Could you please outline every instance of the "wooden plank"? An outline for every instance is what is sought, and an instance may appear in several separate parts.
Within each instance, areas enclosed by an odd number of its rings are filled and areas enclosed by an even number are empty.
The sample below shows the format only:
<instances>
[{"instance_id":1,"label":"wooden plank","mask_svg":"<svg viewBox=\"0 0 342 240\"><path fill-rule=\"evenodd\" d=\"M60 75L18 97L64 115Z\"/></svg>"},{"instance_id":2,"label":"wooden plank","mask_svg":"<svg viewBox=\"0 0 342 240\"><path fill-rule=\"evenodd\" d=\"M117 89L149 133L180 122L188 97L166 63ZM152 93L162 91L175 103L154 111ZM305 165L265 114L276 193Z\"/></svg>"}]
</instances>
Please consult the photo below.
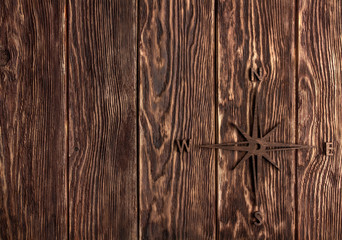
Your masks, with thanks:
<instances>
[{"instance_id":1,"label":"wooden plank","mask_svg":"<svg viewBox=\"0 0 342 240\"><path fill-rule=\"evenodd\" d=\"M67 239L67 225L66 138L66 95L65 62L65 2L49 0L40 2L32 1L5 0L0 2L0 152L0 239Z\"/></svg>"},{"instance_id":2,"label":"wooden plank","mask_svg":"<svg viewBox=\"0 0 342 240\"><path fill-rule=\"evenodd\" d=\"M140 235L142 239L214 239L216 230L215 199L215 156L213 151L202 150L194 146L204 143L210 143L215 141L215 90L214 67L214 1L210 0L198 1L170 1L164 0L160 1L142 0L139 4L139 33L140 37L139 46L139 79L140 111L139 115L140 129ZM188 139L192 140L191 152L178 153L175 140Z\"/></svg>"},{"instance_id":3,"label":"wooden plank","mask_svg":"<svg viewBox=\"0 0 342 240\"><path fill-rule=\"evenodd\" d=\"M299 141L315 146L317 148L310 152L299 152L298 164L298 239L342 239L342 155L341 151L342 135L342 87L341 83L342 55L342 10L341 1L335 0L314 1L299 0L299 75L298 92L299 102L298 111ZM324 148L324 142L333 142L335 152L333 156L326 156Z\"/></svg>"},{"instance_id":4,"label":"wooden plank","mask_svg":"<svg viewBox=\"0 0 342 240\"><path fill-rule=\"evenodd\" d=\"M69 0L69 39L70 43L69 52L70 63L69 74L70 78L69 91L69 120L70 124L69 135L69 187L69 215L70 219L69 234L71 239L135 239L137 235L137 184L136 117L136 43L136 0L95 1Z\"/></svg>"},{"instance_id":5,"label":"wooden plank","mask_svg":"<svg viewBox=\"0 0 342 240\"><path fill-rule=\"evenodd\" d=\"M272 128L281 123L275 132L270 135L269 141L288 143L295 143L296 102L295 65L295 5L293 0L278 0L270 2L258 0L243 0L225 1L219 0L218 5L217 35L218 39L218 118L219 143L245 140L232 124L232 122L251 135L255 107L257 107L256 113L259 118L261 133L262 137ZM233 166L242 159L245 153L233 151L219 150L218 163L218 209L219 239L293 239L295 235L295 190L295 151L283 151L271 153L270 158L280 167L279 171L263 159L258 161L257 181L258 195L257 202L255 197L252 178L252 160L248 159L240 164L233 170ZM251 69L255 70L262 67L263 78L260 82L256 77L252 82L249 74ZM257 211L261 212L262 222L260 226L255 225L256 219L253 214Z\"/></svg>"}]
</instances>

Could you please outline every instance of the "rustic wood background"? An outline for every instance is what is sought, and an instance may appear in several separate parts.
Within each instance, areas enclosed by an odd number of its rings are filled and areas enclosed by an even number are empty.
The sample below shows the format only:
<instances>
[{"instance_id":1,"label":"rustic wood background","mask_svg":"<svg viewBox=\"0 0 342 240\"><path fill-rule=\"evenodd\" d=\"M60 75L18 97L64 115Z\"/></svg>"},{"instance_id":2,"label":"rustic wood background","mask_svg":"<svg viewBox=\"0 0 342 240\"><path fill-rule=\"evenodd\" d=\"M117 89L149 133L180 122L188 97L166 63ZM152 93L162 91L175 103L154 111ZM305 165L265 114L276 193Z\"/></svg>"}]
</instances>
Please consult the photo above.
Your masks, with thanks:
<instances>
[{"instance_id":1,"label":"rustic wood background","mask_svg":"<svg viewBox=\"0 0 342 240\"><path fill-rule=\"evenodd\" d=\"M342 5L340 0L65 0L0 0L0 239L330 239L342 239L342 62ZM316 146L312 149L271 153L280 168L279 172L264 162L259 169L259 207L255 205L249 163L244 163L232 171L233 164L243 157L243 153L197 148L198 144L238 141L241 137L231 122L250 132L254 106L257 106L263 133L281 123L271 140ZM190 153L176 151L175 139L192 139L192 149ZM263 68L263 81L250 81L249 70ZM324 155L324 142L334 142L335 156ZM263 222L261 226L254 225L253 212L262 212Z\"/></svg>"}]
</instances>

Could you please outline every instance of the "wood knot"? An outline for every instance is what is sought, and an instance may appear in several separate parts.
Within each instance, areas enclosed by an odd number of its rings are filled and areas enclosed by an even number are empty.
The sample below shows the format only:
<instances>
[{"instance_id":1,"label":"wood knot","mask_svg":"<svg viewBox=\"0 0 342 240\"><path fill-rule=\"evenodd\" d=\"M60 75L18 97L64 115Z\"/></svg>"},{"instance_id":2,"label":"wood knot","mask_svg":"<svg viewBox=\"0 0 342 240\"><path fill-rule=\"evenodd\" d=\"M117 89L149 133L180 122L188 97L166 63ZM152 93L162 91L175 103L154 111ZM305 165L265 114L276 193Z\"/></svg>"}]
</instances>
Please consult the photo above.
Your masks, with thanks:
<instances>
[{"instance_id":1,"label":"wood knot","mask_svg":"<svg viewBox=\"0 0 342 240\"><path fill-rule=\"evenodd\" d=\"M0 49L0 66L6 66L7 64L10 60L10 52L6 49Z\"/></svg>"}]
</instances>

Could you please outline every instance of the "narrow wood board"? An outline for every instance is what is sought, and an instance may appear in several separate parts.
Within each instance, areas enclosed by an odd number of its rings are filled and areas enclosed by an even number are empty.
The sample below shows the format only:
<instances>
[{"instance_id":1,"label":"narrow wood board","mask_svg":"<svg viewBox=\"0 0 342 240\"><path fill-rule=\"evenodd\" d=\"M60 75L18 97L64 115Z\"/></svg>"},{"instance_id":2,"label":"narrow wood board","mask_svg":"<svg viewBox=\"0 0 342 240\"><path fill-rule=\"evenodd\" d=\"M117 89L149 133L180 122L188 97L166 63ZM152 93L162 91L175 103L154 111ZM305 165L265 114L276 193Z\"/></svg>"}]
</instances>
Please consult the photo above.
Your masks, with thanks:
<instances>
[{"instance_id":1,"label":"narrow wood board","mask_svg":"<svg viewBox=\"0 0 342 240\"><path fill-rule=\"evenodd\" d=\"M270 136L269 141L288 143L295 143L296 131L296 118L295 35L295 2L290 0L282 1L278 0L269 2L256 0L246 0L226 1L218 0L217 34L218 48L218 139L219 143L242 141L242 137L232 123L251 133L254 109L256 106L262 135L280 123L278 129ZM295 151L278 152L269 154L279 167L279 171L265 161L258 162L258 203L256 203L252 182L251 160L240 163L238 167L232 170L233 166L244 156L244 152L236 152L219 150L218 163L218 225L219 239L293 239L295 235ZM255 70L260 67L263 71L263 81L251 81L249 74L251 68ZM261 227L254 225L255 220L253 213L260 210L263 219Z\"/></svg>"},{"instance_id":2,"label":"narrow wood board","mask_svg":"<svg viewBox=\"0 0 342 240\"><path fill-rule=\"evenodd\" d=\"M0 2L0 169L0 239L67 239L67 203L66 160L66 90L65 67L65 3L51 0L41 2L31 1L4 0Z\"/></svg>"},{"instance_id":3,"label":"narrow wood board","mask_svg":"<svg viewBox=\"0 0 342 240\"><path fill-rule=\"evenodd\" d=\"M308 152L299 152L297 171L298 171L298 239L342 239L342 155L341 151L342 135L342 76L341 72L342 66L342 8L341 1L335 0L312 0L299 0L299 63L298 76L299 80L298 87L298 119L299 141L316 147L314 151ZM333 142L335 152L333 156L325 156L324 142Z\"/></svg>"},{"instance_id":4,"label":"narrow wood board","mask_svg":"<svg viewBox=\"0 0 342 240\"><path fill-rule=\"evenodd\" d=\"M68 2L69 10L69 48L68 52L70 61L69 76L69 174L69 233L70 239L135 239L137 235L137 164L136 137L137 133L136 98L136 43L136 0L88 1L77 0Z\"/></svg>"},{"instance_id":5,"label":"narrow wood board","mask_svg":"<svg viewBox=\"0 0 342 240\"><path fill-rule=\"evenodd\" d=\"M140 111L139 115L140 137L140 235L140 239L215 239L216 224L215 205L215 152L206 149L202 150L195 146L204 143L213 143L215 139L215 89L214 66L214 1L210 0L199 1L163 0L158 2L150 0L140 0L139 5L139 93ZM191 153L178 153L175 140L192 138Z\"/></svg>"}]
</instances>

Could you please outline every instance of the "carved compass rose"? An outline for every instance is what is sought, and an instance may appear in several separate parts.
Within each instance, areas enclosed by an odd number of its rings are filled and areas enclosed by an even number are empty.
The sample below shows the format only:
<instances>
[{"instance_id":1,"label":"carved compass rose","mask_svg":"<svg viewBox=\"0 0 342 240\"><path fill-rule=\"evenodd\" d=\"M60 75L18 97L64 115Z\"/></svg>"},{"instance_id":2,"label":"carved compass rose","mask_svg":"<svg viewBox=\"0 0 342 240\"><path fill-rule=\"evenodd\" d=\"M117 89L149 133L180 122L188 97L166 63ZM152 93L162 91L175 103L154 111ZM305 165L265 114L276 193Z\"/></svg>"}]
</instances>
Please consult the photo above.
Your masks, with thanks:
<instances>
[{"instance_id":1,"label":"carved compass rose","mask_svg":"<svg viewBox=\"0 0 342 240\"><path fill-rule=\"evenodd\" d=\"M274 151L279 151L308 148L312 148L310 146L295 144L275 142L271 142L267 140L280 124L277 125L268 132L262 137L257 113L257 107L254 108L253 124L252 133L253 134L249 135L239 127L232 123L242 135L245 139L245 141L230 143L213 144L205 145L201 145L198 147L205 148L210 148L226 150L235 151L239 151L246 152L243 158L238 161L233 168L234 169L242 162L251 158L252 166L253 182L253 186L255 193L255 197L256 203L258 206L257 195L257 184L258 162L264 159L268 162L274 167L279 170L279 168L275 162L270 158L269 152Z\"/></svg>"}]
</instances>

